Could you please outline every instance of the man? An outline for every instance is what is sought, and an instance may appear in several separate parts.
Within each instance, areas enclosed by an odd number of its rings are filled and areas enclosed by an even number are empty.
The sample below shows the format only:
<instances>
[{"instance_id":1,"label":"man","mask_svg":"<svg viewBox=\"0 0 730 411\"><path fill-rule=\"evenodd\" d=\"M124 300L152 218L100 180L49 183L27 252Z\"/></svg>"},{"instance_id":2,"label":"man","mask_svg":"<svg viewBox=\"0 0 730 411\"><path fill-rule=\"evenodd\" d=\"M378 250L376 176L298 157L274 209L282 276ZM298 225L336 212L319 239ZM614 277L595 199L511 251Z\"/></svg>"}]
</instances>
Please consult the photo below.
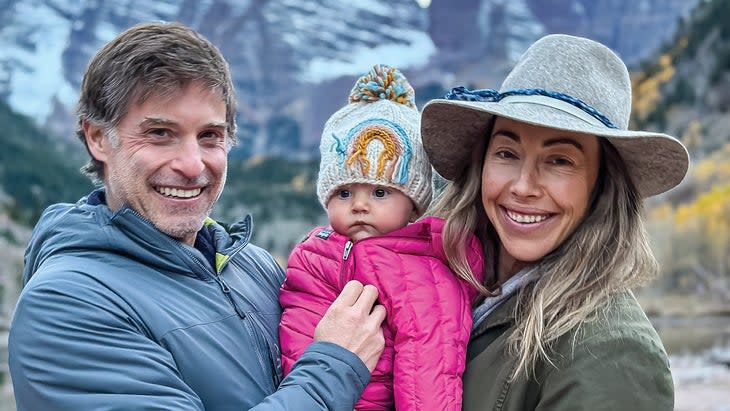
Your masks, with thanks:
<instances>
[{"instance_id":1,"label":"man","mask_svg":"<svg viewBox=\"0 0 730 411\"><path fill-rule=\"evenodd\" d=\"M314 341L288 377L282 381L277 331L280 312L277 296L284 274L269 254L249 243L252 228L250 217L226 229L207 217L224 186L228 152L235 141L235 96L227 63L213 45L183 25L158 23L137 25L116 37L96 54L84 75L78 107L79 123L78 134L92 157L83 170L104 187L75 203L50 206L39 221L27 249L23 277L25 287L19 299L9 334L9 362L18 410L119 410L144 409L175 410L316 409L351 410L366 384L384 345L380 323L386 316L373 287L354 282L348 284L317 327Z\"/></svg>"}]
</instances>

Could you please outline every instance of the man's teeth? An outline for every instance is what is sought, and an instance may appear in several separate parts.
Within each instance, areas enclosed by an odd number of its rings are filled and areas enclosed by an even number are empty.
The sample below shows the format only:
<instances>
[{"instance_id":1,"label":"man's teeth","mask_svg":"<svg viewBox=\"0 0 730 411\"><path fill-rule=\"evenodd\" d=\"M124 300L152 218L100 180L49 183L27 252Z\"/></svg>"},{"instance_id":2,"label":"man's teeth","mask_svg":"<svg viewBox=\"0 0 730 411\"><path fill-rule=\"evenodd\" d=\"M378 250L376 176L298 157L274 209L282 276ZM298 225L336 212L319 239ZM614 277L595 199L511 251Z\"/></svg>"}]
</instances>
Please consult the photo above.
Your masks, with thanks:
<instances>
[{"instance_id":1,"label":"man's teeth","mask_svg":"<svg viewBox=\"0 0 730 411\"><path fill-rule=\"evenodd\" d=\"M197 196L201 193L202 189L198 188L189 190L165 187L158 187L157 190L160 194L170 197L185 198L191 198Z\"/></svg>"},{"instance_id":2,"label":"man's teeth","mask_svg":"<svg viewBox=\"0 0 730 411\"><path fill-rule=\"evenodd\" d=\"M516 222L521 223L525 223L525 224L541 222L547 219L549 217L546 215L529 215L519 214L512 211L507 211L509 218Z\"/></svg>"}]
</instances>

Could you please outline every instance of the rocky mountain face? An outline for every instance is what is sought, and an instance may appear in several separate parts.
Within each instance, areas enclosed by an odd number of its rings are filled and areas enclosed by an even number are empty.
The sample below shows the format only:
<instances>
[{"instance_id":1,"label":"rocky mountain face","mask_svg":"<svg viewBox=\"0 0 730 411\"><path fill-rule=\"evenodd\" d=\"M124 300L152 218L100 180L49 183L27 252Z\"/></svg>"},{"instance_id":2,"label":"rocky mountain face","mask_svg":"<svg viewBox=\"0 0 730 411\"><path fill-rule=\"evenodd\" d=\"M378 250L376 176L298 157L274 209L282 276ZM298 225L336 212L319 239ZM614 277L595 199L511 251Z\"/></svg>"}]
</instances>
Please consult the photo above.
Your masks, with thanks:
<instances>
[{"instance_id":1,"label":"rocky mountain face","mask_svg":"<svg viewBox=\"0 0 730 411\"><path fill-rule=\"evenodd\" d=\"M587 37L602 42L618 52L628 65L636 64L670 38L680 19L688 15L699 1L669 0L524 0L518 1L496 0L484 0L479 2L460 2L434 1L429 8L429 33L437 49L437 55L430 63L434 66L455 72L455 78L491 87L497 86L514 62L529 45L542 36L549 33L564 33Z\"/></svg>"},{"instance_id":2,"label":"rocky mountain face","mask_svg":"<svg viewBox=\"0 0 730 411\"><path fill-rule=\"evenodd\" d=\"M239 95L240 155L273 154L307 158L315 154L320 131L325 119L344 103L355 78L375 63L388 63L401 67L416 88L427 87L426 97L435 97L444 89L460 83L496 88L503 74L530 43L548 32L564 32L594 38L616 49L629 63L636 62L670 37L674 26L699 0L433 0L426 9L413 0L366 0L351 2L340 0L159 0L81 1L59 0L0 0L0 97L16 111L32 117L51 133L71 139L74 124L72 114L82 73L90 57L102 44L124 29L140 21L180 21L200 31L219 47L230 63Z\"/></svg>"},{"instance_id":3,"label":"rocky mountain face","mask_svg":"<svg viewBox=\"0 0 730 411\"><path fill-rule=\"evenodd\" d=\"M730 27L727 23L727 17L730 13L730 3L726 0L707 0L694 9L686 21L679 26L671 40L643 64L641 69L634 72L634 111L633 118L638 127L661 130L679 137L688 147L694 161L700 161L714 151L718 151L730 141L730 64Z\"/></svg>"}]
</instances>

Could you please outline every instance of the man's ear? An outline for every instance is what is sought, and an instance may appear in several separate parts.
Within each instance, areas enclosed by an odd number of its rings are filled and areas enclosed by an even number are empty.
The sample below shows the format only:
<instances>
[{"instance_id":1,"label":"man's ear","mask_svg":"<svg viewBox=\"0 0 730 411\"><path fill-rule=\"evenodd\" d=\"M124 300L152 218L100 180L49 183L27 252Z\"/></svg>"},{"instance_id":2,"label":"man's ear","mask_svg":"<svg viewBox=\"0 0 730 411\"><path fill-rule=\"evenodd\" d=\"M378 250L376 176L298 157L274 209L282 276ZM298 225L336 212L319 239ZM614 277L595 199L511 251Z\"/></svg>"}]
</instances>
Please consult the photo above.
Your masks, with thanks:
<instances>
[{"instance_id":1,"label":"man's ear","mask_svg":"<svg viewBox=\"0 0 730 411\"><path fill-rule=\"evenodd\" d=\"M111 147L109 140L105 136L104 130L100 127L92 124L85 120L82 123L85 139L88 149L93 158L99 161L104 162L109 154Z\"/></svg>"}]
</instances>

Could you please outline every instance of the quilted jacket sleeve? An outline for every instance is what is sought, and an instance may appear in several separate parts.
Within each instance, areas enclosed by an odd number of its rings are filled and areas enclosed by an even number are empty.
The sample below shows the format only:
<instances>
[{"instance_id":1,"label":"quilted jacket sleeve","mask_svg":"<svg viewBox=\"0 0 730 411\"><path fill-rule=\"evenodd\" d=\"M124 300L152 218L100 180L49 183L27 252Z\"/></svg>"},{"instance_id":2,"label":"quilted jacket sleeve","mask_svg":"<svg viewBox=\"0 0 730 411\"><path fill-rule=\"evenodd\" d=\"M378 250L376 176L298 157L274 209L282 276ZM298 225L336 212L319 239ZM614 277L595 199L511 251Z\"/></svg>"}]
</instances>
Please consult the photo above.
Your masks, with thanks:
<instances>
[{"instance_id":1,"label":"quilted jacket sleeve","mask_svg":"<svg viewBox=\"0 0 730 411\"><path fill-rule=\"evenodd\" d=\"M119 410L146 409L204 411L203 403L194 390L184 381L170 352L144 335L118 309L117 302L101 292L97 284L81 282L74 279L37 282L25 288L16 310L9 336L9 362L18 410ZM369 371L356 355L334 344L319 342L310 345L279 388L253 409L260 410L310 410L351 409L369 380ZM230 409L245 409L250 407L229 404Z\"/></svg>"},{"instance_id":2,"label":"quilted jacket sleeve","mask_svg":"<svg viewBox=\"0 0 730 411\"><path fill-rule=\"evenodd\" d=\"M440 259L382 252L378 253L368 253L367 264L373 270L387 275L387 281L381 279L377 286L380 291L380 299L389 314L386 320L387 326L391 328L394 340L394 355L393 366L395 405L397 410L461 410L462 385L461 378L465 364L465 350L468 342L472 320L470 302L474 294L465 283L457 278Z\"/></svg>"},{"instance_id":3,"label":"quilted jacket sleeve","mask_svg":"<svg viewBox=\"0 0 730 411\"><path fill-rule=\"evenodd\" d=\"M175 362L170 353L135 329L98 290L94 284L85 284L73 278L69 281L63 280L32 284L25 289L20 298L10 330L9 341L9 363L18 410L83 410L168 409L196 411L203 410L202 402L176 371Z\"/></svg>"},{"instance_id":4,"label":"quilted jacket sleeve","mask_svg":"<svg viewBox=\"0 0 730 411\"><path fill-rule=\"evenodd\" d=\"M338 268L335 261L322 258L314 254L305 241L296 247L291 254L288 261L286 278L280 291L279 298L282 309L282 313L279 332L281 346L283 371L285 376L290 373L294 364L313 340L315 327L331 304L338 296L340 288L329 273L337 272Z\"/></svg>"},{"instance_id":5,"label":"quilted jacket sleeve","mask_svg":"<svg viewBox=\"0 0 730 411\"><path fill-rule=\"evenodd\" d=\"M249 411L294 411L315 410L319 411L332 410L351 410L365 387L369 381L370 373L364 363L353 353L333 343L317 342L307 347L303 354L294 365L290 373L283 381L275 393L265 398L262 402Z\"/></svg>"}]
</instances>

